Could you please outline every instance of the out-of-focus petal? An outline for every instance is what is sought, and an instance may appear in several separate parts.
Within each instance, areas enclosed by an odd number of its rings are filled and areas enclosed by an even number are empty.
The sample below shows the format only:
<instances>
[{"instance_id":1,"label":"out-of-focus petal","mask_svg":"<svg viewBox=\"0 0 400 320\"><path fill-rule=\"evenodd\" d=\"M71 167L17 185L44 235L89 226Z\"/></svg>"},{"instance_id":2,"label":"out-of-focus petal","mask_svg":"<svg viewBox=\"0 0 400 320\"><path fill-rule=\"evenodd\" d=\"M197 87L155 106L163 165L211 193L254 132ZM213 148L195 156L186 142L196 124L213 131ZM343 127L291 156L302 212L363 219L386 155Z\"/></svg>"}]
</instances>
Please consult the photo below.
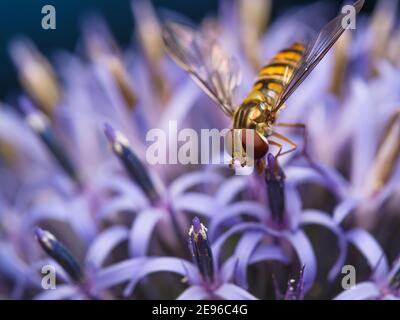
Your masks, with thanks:
<instances>
[{"instance_id":1,"label":"out-of-focus petal","mask_svg":"<svg viewBox=\"0 0 400 320\"><path fill-rule=\"evenodd\" d=\"M248 285L247 280L247 271L250 258L252 255L254 250L263 238L265 234L258 232L248 232L243 235L240 240L235 250L234 256L237 257L237 265L235 275L235 282L240 286L247 289Z\"/></svg>"},{"instance_id":2,"label":"out-of-focus petal","mask_svg":"<svg viewBox=\"0 0 400 320\"><path fill-rule=\"evenodd\" d=\"M193 213L207 217L210 217L219 207L215 199L211 196L201 193L193 192L187 193L175 198L173 202L173 208L177 211L185 211Z\"/></svg>"},{"instance_id":3,"label":"out-of-focus petal","mask_svg":"<svg viewBox=\"0 0 400 320\"><path fill-rule=\"evenodd\" d=\"M221 182L223 178L221 175L214 172L207 172L197 171L195 172L186 174L181 176L173 181L169 186L169 193L172 198L174 198L183 193L187 190L201 184L209 184L216 183L216 184Z\"/></svg>"},{"instance_id":4,"label":"out-of-focus petal","mask_svg":"<svg viewBox=\"0 0 400 320\"><path fill-rule=\"evenodd\" d=\"M129 245L130 253L132 257L137 257L144 256L148 253L148 249L153 232L154 229L159 220L165 215L162 210L154 209L148 209L142 211L136 218L134 222L130 231L129 238Z\"/></svg>"},{"instance_id":5,"label":"out-of-focus petal","mask_svg":"<svg viewBox=\"0 0 400 320\"><path fill-rule=\"evenodd\" d=\"M190 284L200 283L200 276L195 265L185 260L177 258L169 257L161 257L159 258L148 258L141 268L134 273L131 274L131 278L127 287L125 288L124 293L125 296L130 295L134 290L138 282L147 276L153 273L162 272L169 272L178 274L184 277L188 277Z\"/></svg>"},{"instance_id":6,"label":"out-of-focus petal","mask_svg":"<svg viewBox=\"0 0 400 320\"><path fill-rule=\"evenodd\" d=\"M248 185L248 183L247 179L243 177L236 176L230 178L223 183L220 187L216 194L216 198L218 202L222 205L226 205L234 199L238 194L246 189Z\"/></svg>"},{"instance_id":7,"label":"out-of-focus petal","mask_svg":"<svg viewBox=\"0 0 400 320\"><path fill-rule=\"evenodd\" d=\"M284 236L292 245L299 259L300 265L305 265L304 274L304 290L307 291L311 288L315 280L316 275L317 271L317 262L314 251L310 242L306 236L303 231L299 230L295 233L288 233Z\"/></svg>"},{"instance_id":8,"label":"out-of-focus petal","mask_svg":"<svg viewBox=\"0 0 400 320\"><path fill-rule=\"evenodd\" d=\"M209 293L201 286L190 286L177 297L176 300L202 300L211 298Z\"/></svg>"},{"instance_id":9,"label":"out-of-focus petal","mask_svg":"<svg viewBox=\"0 0 400 320\"><path fill-rule=\"evenodd\" d=\"M362 188L365 181L365 173L369 170L376 151L377 141L376 120L373 115L376 114L376 106L372 102L370 89L368 87L361 79L358 79L353 81L353 90L354 94L357 98L357 102L354 106L358 112L355 117L357 120L357 125L355 128L353 136L352 159L352 164L351 177L352 183L357 189Z\"/></svg>"},{"instance_id":10,"label":"out-of-focus petal","mask_svg":"<svg viewBox=\"0 0 400 320\"><path fill-rule=\"evenodd\" d=\"M346 247L347 243L343 232L331 218L325 213L315 210L306 210L302 213L301 220L301 225L313 224L321 226L329 230L334 233L337 239L339 250L339 254L337 259L335 263L332 267L329 273L328 277L330 281L333 281L334 279L340 271L345 261L347 252Z\"/></svg>"},{"instance_id":11,"label":"out-of-focus petal","mask_svg":"<svg viewBox=\"0 0 400 320\"><path fill-rule=\"evenodd\" d=\"M187 82L186 80L175 92L174 96L170 100L165 108L165 112L163 112L163 116L160 121L160 128L163 130L167 130L169 121L175 121L182 124L189 111L194 104L195 100L198 98L201 91L189 78Z\"/></svg>"},{"instance_id":12,"label":"out-of-focus petal","mask_svg":"<svg viewBox=\"0 0 400 320\"><path fill-rule=\"evenodd\" d=\"M254 217L261 221L265 221L267 217L268 212L265 206L253 201L239 201L241 202L236 202L223 208L218 210L218 214L214 215L209 225L209 235L211 239L215 239L218 230L223 223L242 214L249 216Z\"/></svg>"},{"instance_id":13,"label":"out-of-focus petal","mask_svg":"<svg viewBox=\"0 0 400 320\"><path fill-rule=\"evenodd\" d=\"M219 287L214 293L216 295L226 300L259 300L254 296L250 294L250 293L239 287L233 284L226 283Z\"/></svg>"},{"instance_id":14,"label":"out-of-focus petal","mask_svg":"<svg viewBox=\"0 0 400 320\"><path fill-rule=\"evenodd\" d=\"M255 249L251 257L249 262L250 264L254 264L263 261L271 260L280 262L284 264L288 264L290 261L289 257L286 255L280 247L272 245L261 245Z\"/></svg>"},{"instance_id":15,"label":"out-of-focus petal","mask_svg":"<svg viewBox=\"0 0 400 320\"><path fill-rule=\"evenodd\" d=\"M86 259L85 264L89 267L97 268L101 267L105 260L116 246L128 238L128 228L121 226L115 226L109 228L98 235L93 242L89 247L86 255Z\"/></svg>"},{"instance_id":16,"label":"out-of-focus petal","mask_svg":"<svg viewBox=\"0 0 400 320\"><path fill-rule=\"evenodd\" d=\"M120 284L127 281L132 278L132 275L136 273L141 269L144 264L146 260L145 258L134 258L117 263L105 268L98 270L94 275L92 279L92 287L94 291L98 291L104 289Z\"/></svg>"},{"instance_id":17,"label":"out-of-focus petal","mask_svg":"<svg viewBox=\"0 0 400 320\"><path fill-rule=\"evenodd\" d=\"M360 200L355 198L347 198L335 207L333 214L333 220L334 220L336 224L340 224L350 213L352 210L356 208L359 203L360 205Z\"/></svg>"},{"instance_id":18,"label":"out-of-focus petal","mask_svg":"<svg viewBox=\"0 0 400 320\"><path fill-rule=\"evenodd\" d=\"M215 240L212 246L212 250L214 257L214 261L217 265L220 256L220 252L226 240L234 234L246 231L256 231L276 236L283 236L280 232L270 229L258 223L252 223L242 223L235 226L230 229Z\"/></svg>"},{"instance_id":19,"label":"out-of-focus petal","mask_svg":"<svg viewBox=\"0 0 400 320\"><path fill-rule=\"evenodd\" d=\"M346 233L346 239L356 247L365 258L370 266L371 270L373 270L372 277L375 280L379 280L383 278L389 271L388 262L385 254L378 242L374 239L372 235L363 229L359 228L355 228Z\"/></svg>"},{"instance_id":20,"label":"out-of-focus petal","mask_svg":"<svg viewBox=\"0 0 400 320\"><path fill-rule=\"evenodd\" d=\"M69 285L57 285L56 289L43 290L42 292L35 297L35 300L56 300L77 299L81 299L83 296L80 292L79 288L75 286Z\"/></svg>"},{"instance_id":21,"label":"out-of-focus petal","mask_svg":"<svg viewBox=\"0 0 400 320\"><path fill-rule=\"evenodd\" d=\"M374 283L370 282L364 282L358 284L352 288L344 291L334 298L334 300L364 300L377 298L380 296L380 292L376 285Z\"/></svg>"}]
</instances>

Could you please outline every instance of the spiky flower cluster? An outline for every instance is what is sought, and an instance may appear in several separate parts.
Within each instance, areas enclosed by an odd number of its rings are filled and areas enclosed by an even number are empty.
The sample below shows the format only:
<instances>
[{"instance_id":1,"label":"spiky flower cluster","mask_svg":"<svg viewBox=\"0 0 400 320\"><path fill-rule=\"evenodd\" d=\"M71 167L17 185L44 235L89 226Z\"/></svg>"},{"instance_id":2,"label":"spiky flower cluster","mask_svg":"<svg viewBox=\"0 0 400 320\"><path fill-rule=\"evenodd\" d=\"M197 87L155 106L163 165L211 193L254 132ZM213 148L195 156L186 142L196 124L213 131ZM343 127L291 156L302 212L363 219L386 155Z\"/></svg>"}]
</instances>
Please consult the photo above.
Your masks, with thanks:
<instances>
[{"instance_id":1,"label":"spiky flower cluster","mask_svg":"<svg viewBox=\"0 0 400 320\"><path fill-rule=\"evenodd\" d=\"M101 18L88 19L83 28L80 54L59 52L51 65L27 39L18 39L10 44L10 54L14 61L24 90L18 98L2 104L0 113L0 298L15 299L258 299L400 299L400 275L399 206L400 105L399 32L396 28L395 1L380 0L371 17L361 14L355 31L346 32L310 77L298 89L279 116L281 122L305 123L307 128L307 150L275 158L273 149L267 156L266 166L262 175L236 176L228 167L213 165L149 165L145 160L147 131L152 128L165 129L173 119L182 128L224 128L229 121L164 52L159 21L148 1L135 1L132 6L137 23L135 44L121 51ZM218 17L205 19L199 29L214 35L239 61L244 76L238 98L248 91L260 66L275 53L308 32L308 16L324 23L325 4L320 3L298 8L268 23L270 1L222 1ZM300 132L288 130L287 135L302 145Z\"/></svg>"}]
</instances>

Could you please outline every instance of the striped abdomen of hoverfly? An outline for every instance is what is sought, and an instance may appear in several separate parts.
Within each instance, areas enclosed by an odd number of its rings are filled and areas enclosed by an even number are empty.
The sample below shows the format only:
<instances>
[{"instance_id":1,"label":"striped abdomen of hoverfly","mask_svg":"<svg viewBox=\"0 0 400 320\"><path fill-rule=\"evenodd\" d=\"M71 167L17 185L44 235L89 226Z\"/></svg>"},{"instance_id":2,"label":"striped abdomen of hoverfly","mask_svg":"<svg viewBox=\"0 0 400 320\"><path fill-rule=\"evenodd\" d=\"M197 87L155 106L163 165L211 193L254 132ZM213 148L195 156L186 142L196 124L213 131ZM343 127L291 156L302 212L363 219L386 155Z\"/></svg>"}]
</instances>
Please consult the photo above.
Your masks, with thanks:
<instances>
[{"instance_id":1,"label":"striped abdomen of hoverfly","mask_svg":"<svg viewBox=\"0 0 400 320\"><path fill-rule=\"evenodd\" d=\"M304 45L300 43L295 43L290 47L279 52L273 57L269 63L262 68L257 77L252 89L241 105L236 110L234 116L233 129L255 129L261 138L255 137L255 157L261 157L268 151L268 143L266 139L272 131L271 125L275 122L276 114L273 110L279 95L298 66L301 59L305 51Z\"/></svg>"}]
</instances>

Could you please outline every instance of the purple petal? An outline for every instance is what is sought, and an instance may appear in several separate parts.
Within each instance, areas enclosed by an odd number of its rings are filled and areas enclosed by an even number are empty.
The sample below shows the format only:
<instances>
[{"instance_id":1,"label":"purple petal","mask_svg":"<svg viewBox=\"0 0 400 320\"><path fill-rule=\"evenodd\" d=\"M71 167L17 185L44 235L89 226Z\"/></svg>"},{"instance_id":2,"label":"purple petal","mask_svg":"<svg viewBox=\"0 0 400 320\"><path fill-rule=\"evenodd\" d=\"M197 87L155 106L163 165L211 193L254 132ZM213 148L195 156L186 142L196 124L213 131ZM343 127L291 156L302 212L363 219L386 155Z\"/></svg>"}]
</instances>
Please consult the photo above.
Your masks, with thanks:
<instances>
[{"instance_id":1,"label":"purple petal","mask_svg":"<svg viewBox=\"0 0 400 320\"><path fill-rule=\"evenodd\" d=\"M29 266L19 257L10 243L0 242L0 269L1 273L6 275L8 277L17 281L20 279L28 279L29 271ZM32 281L28 281L32 284L34 283L33 278Z\"/></svg>"},{"instance_id":2,"label":"purple petal","mask_svg":"<svg viewBox=\"0 0 400 320\"><path fill-rule=\"evenodd\" d=\"M237 265L235 275L235 282L240 286L247 289L248 285L247 280L247 271L250 258L252 255L254 250L263 238L264 238L265 234L258 232L248 232L243 235L240 240L236 247L234 255L237 259Z\"/></svg>"},{"instance_id":3,"label":"purple petal","mask_svg":"<svg viewBox=\"0 0 400 320\"><path fill-rule=\"evenodd\" d=\"M227 282L231 282L232 280L236 269L237 263L238 262L236 257L231 256L224 262L220 269L219 274L218 276L220 281L223 283Z\"/></svg>"},{"instance_id":4,"label":"purple petal","mask_svg":"<svg viewBox=\"0 0 400 320\"><path fill-rule=\"evenodd\" d=\"M135 288L138 282L147 276L153 273L162 272L167 272L176 273L184 277L188 277L190 284L200 283L201 277L195 265L185 260L179 258L167 257L161 257L159 258L148 258L141 268L134 273L131 274L131 278L128 285L124 291L124 295L127 296L131 294Z\"/></svg>"},{"instance_id":5,"label":"purple petal","mask_svg":"<svg viewBox=\"0 0 400 320\"><path fill-rule=\"evenodd\" d=\"M280 247L272 245L260 245L254 250L249 262L249 264L254 264L263 261L269 261L271 260L280 262L284 264L289 264L290 260Z\"/></svg>"},{"instance_id":6,"label":"purple petal","mask_svg":"<svg viewBox=\"0 0 400 320\"><path fill-rule=\"evenodd\" d=\"M253 201L242 201L231 204L222 209L218 210L218 215L214 215L209 225L209 234L211 239L214 239L218 230L224 222L237 216L243 214L254 217L261 221L265 221L268 216L268 212L265 206Z\"/></svg>"},{"instance_id":7,"label":"purple petal","mask_svg":"<svg viewBox=\"0 0 400 320\"><path fill-rule=\"evenodd\" d=\"M40 221L46 219L52 219L60 221L67 221L67 211L65 205L62 201L56 200L57 201L48 200L45 204L32 208L27 214L25 222L28 228L35 225Z\"/></svg>"},{"instance_id":8,"label":"purple petal","mask_svg":"<svg viewBox=\"0 0 400 320\"><path fill-rule=\"evenodd\" d=\"M114 248L120 243L124 241L128 238L128 229L124 227L120 226L114 226L104 231L98 235L88 249L85 263L89 268L93 268L97 269L101 266Z\"/></svg>"},{"instance_id":9,"label":"purple petal","mask_svg":"<svg viewBox=\"0 0 400 320\"><path fill-rule=\"evenodd\" d=\"M353 91L357 102L354 106L357 113L354 118L357 119L357 125L354 131L353 138L351 178L352 183L357 189L362 187L365 182L365 175L369 170L376 151L377 142L376 121L374 115L376 115L376 106L372 102L370 90L366 84L360 79L356 79L353 83Z\"/></svg>"},{"instance_id":10,"label":"purple petal","mask_svg":"<svg viewBox=\"0 0 400 320\"><path fill-rule=\"evenodd\" d=\"M282 234L274 230L268 228L258 223L242 223L235 226L230 229L215 240L212 246L212 250L214 257L214 261L217 265L220 255L220 252L226 240L230 237L236 233L239 233L245 231L257 231L276 236L281 236Z\"/></svg>"},{"instance_id":11,"label":"purple petal","mask_svg":"<svg viewBox=\"0 0 400 320\"><path fill-rule=\"evenodd\" d=\"M374 238L371 234L364 230L359 228L355 228L346 233L346 239L355 246L366 259L370 267L373 271L372 278L375 280L379 280L386 276L389 271L388 262L385 254L378 242Z\"/></svg>"},{"instance_id":12,"label":"purple petal","mask_svg":"<svg viewBox=\"0 0 400 320\"><path fill-rule=\"evenodd\" d=\"M137 257L144 256L148 253L148 249L153 232L155 227L160 219L165 215L162 210L152 209L148 209L142 211L136 218L132 226L129 237L129 243L130 253L132 257Z\"/></svg>"},{"instance_id":13,"label":"purple petal","mask_svg":"<svg viewBox=\"0 0 400 320\"><path fill-rule=\"evenodd\" d=\"M34 299L37 300L59 300L74 299L78 299L82 298L82 295L78 287L70 285L57 285L56 289L43 290L42 292L37 295Z\"/></svg>"},{"instance_id":14,"label":"purple petal","mask_svg":"<svg viewBox=\"0 0 400 320\"><path fill-rule=\"evenodd\" d=\"M364 300L377 298L380 296L380 292L376 285L374 283L370 282L366 282L358 284L357 285L350 289L344 291L334 298L334 300Z\"/></svg>"},{"instance_id":15,"label":"purple petal","mask_svg":"<svg viewBox=\"0 0 400 320\"><path fill-rule=\"evenodd\" d=\"M212 197L208 195L200 193L190 192L177 197L173 201L173 206L176 211L186 211L207 217L209 217L214 213L215 213L218 207L216 200Z\"/></svg>"},{"instance_id":16,"label":"purple petal","mask_svg":"<svg viewBox=\"0 0 400 320\"><path fill-rule=\"evenodd\" d=\"M387 277L386 278L387 283L385 284L389 285L391 280L392 280L395 275L400 269L400 257L398 257L394 262L390 271Z\"/></svg>"},{"instance_id":17,"label":"purple petal","mask_svg":"<svg viewBox=\"0 0 400 320\"><path fill-rule=\"evenodd\" d=\"M301 220L301 225L313 224L321 226L326 228L335 234L338 242L339 250L339 255L334 265L331 269L328 276L329 280L332 282L340 271L345 261L347 252L347 244L343 232L328 214L315 210L305 210L302 215Z\"/></svg>"},{"instance_id":18,"label":"purple petal","mask_svg":"<svg viewBox=\"0 0 400 320\"><path fill-rule=\"evenodd\" d=\"M183 175L176 179L170 184L169 189L169 193L172 198L174 198L184 193L189 189L193 188L197 185L201 184L220 183L223 177L219 174L212 172L204 172L200 171L196 172L190 173Z\"/></svg>"},{"instance_id":19,"label":"purple petal","mask_svg":"<svg viewBox=\"0 0 400 320\"><path fill-rule=\"evenodd\" d=\"M188 288L180 294L177 298L177 300L202 300L209 299L210 297L210 295L203 287L199 286L191 286Z\"/></svg>"},{"instance_id":20,"label":"purple petal","mask_svg":"<svg viewBox=\"0 0 400 320\"><path fill-rule=\"evenodd\" d=\"M288 222L291 230L295 231L298 227L300 221L302 206L300 195L295 186L290 183L287 183L285 189L285 193L286 209L288 218Z\"/></svg>"},{"instance_id":21,"label":"purple petal","mask_svg":"<svg viewBox=\"0 0 400 320\"><path fill-rule=\"evenodd\" d=\"M246 178L242 177L235 176L230 178L222 184L217 192L216 197L217 201L222 205L226 205L234 199L240 192L245 191L248 185L248 182Z\"/></svg>"},{"instance_id":22,"label":"purple petal","mask_svg":"<svg viewBox=\"0 0 400 320\"><path fill-rule=\"evenodd\" d=\"M68 218L69 222L81 239L89 243L95 238L96 234L96 227L93 219L91 215L91 211L90 204L88 199L84 197L79 197L74 199L67 208L68 212L76 213L80 214L68 214Z\"/></svg>"},{"instance_id":23,"label":"purple petal","mask_svg":"<svg viewBox=\"0 0 400 320\"><path fill-rule=\"evenodd\" d=\"M311 168L297 167L289 167L286 171L287 181L295 184L296 185L307 182L316 183L325 187L329 190L333 192L337 197L341 198L345 197L347 193L348 185L347 181L334 169L323 164L319 162L314 161Z\"/></svg>"},{"instance_id":24,"label":"purple petal","mask_svg":"<svg viewBox=\"0 0 400 320\"><path fill-rule=\"evenodd\" d=\"M285 234L285 238L290 242L296 252L300 262L300 265L305 265L304 274L304 288L307 292L312 286L314 282L316 276L317 270L317 263L314 251L310 242L306 236L303 231L299 230L295 233L289 233Z\"/></svg>"},{"instance_id":25,"label":"purple petal","mask_svg":"<svg viewBox=\"0 0 400 320\"><path fill-rule=\"evenodd\" d=\"M186 117L189 111L198 97L199 97L200 91L194 83L188 79L181 87L175 90L175 94L170 100L165 108L162 119L160 121L160 128L164 130L168 129L168 123L172 120L177 121L177 123L183 123L184 118Z\"/></svg>"},{"instance_id":26,"label":"purple petal","mask_svg":"<svg viewBox=\"0 0 400 320\"><path fill-rule=\"evenodd\" d=\"M226 300L259 300L254 296L252 295L248 292L241 288L233 284L232 284L227 283L222 285L213 293L216 295Z\"/></svg>"},{"instance_id":27,"label":"purple petal","mask_svg":"<svg viewBox=\"0 0 400 320\"><path fill-rule=\"evenodd\" d=\"M100 221L109 218L113 215L117 213L124 212L136 212L142 208L142 206L136 202L136 198L126 195L122 195L109 200L101 207L96 217Z\"/></svg>"},{"instance_id":28,"label":"purple petal","mask_svg":"<svg viewBox=\"0 0 400 320\"><path fill-rule=\"evenodd\" d=\"M94 291L98 291L104 289L120 284L131 279L132 275L136 273L141 269L144 264L146 260L145 258L134 258L136 259L131 259L120 262L108 267L98 270L93 276L91 281Z\"/></svg>"},{"instance_id":29,"label":"purple petal","mask_svg":"<svg viewBox=\"0 0 400 320\"><path fill-rule=\"evenodd\" d=\"M135 201L140 208L148 206L149 202L147 198L144 194L142 190L135 184L130 181L127 177L119 176L113 176L111 177L107 176L103 177L96 182L96 188L100 191L112 191L117 193L126 197L130 197L131 199L135 199Z\"/></svg>"},{"instance_id":30,"label":"purple petal","mask_svg":"<svg viewBox=\"0 0 400 320\"><path fill-rule=\"evenodd\" d=\"M285 171L285 173L287 177L287 182L289 182L295 185L306 183L313 183L321 185L326 185L326 181L325 181L323 176L322 176L316 171L311 168L307 167L293 166L289 166Z\"/></svg>"},{"instance_id":31,"label":"purple petal","mask_svg":"<svg viewBox=\"0 0 400 320\"><path fill-rule=\"evenodd\" d=\"M336 207L333 213L333 220L334 220L336 224L340 224L350 213L359 203L360 205L360 200L355 198L347 198L338 205Z\"/></svg>"}]
</instances>

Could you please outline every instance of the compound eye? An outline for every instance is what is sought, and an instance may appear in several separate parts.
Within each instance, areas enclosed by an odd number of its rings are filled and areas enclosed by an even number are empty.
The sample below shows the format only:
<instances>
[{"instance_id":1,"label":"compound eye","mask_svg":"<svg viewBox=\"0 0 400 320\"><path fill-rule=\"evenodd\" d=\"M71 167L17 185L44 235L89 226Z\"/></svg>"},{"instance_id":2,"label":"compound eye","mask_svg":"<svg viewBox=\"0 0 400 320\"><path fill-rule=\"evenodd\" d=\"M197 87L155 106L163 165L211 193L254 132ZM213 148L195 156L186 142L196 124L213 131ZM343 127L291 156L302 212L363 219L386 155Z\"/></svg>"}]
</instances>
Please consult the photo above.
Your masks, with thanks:
<instances>
[{"instance_id":1,"label":"compound eye","mask_svg":"<svg viewBox=\"0 0 400 320\"><path fill-rule=\"evenodd\" d=\"M249 132L248 133L249 129L246 129L242 131L242 142L243 148L247 151L251 150L252 149L249 149L253 147L253 151L254 159L260 159L264 157L267 153L269 149L269 147L268 143L263 140L254 130L250 130L253 132ZM248 152L248 155L251 155L251 152Z\"/></svg>"}]
</instances>

